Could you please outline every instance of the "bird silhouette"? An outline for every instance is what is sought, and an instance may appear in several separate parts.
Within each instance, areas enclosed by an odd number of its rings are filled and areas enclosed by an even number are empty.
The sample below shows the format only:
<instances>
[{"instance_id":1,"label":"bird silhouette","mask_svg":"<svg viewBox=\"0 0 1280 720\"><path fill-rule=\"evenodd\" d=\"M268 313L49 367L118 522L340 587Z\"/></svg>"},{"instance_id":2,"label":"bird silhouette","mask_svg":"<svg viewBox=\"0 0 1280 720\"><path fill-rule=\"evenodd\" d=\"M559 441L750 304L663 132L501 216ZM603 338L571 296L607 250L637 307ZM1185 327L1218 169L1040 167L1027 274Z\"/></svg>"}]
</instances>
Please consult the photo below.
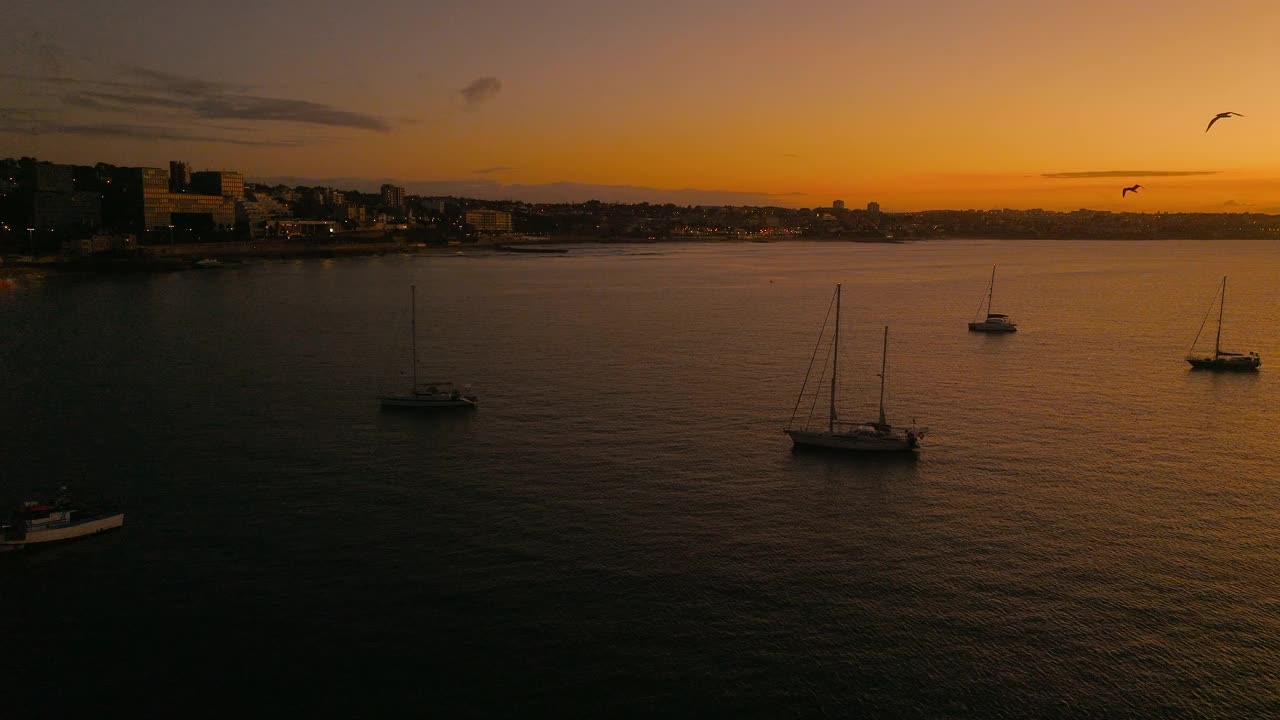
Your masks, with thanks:
<instances>
[{"instance_id":1,"label":"bird silhouette","mask_svg":"<svg viewBox=\"0 0 1280 720\"><path fill-rule=\"evenodd\" d=\"M1216 114L1209 122L1205 130L1206 134L1208 131L1218 119L1228 118L1235 116L1243 117L1243 114L1232 112L1224 112Z\"/></svg>"},{"instance_id":2,"label":"bird silhouette","mask_svg":"<svg viewBox=\"0 0 1280 720\"><path fill-rule=\"evenodd\" d=\"M1136 193L1142 186L1138 184L1133 185L1135 186L1126 187L1122 189L1122 198L1126 196L1130 192Z\"/></svg>"}]
</instances>

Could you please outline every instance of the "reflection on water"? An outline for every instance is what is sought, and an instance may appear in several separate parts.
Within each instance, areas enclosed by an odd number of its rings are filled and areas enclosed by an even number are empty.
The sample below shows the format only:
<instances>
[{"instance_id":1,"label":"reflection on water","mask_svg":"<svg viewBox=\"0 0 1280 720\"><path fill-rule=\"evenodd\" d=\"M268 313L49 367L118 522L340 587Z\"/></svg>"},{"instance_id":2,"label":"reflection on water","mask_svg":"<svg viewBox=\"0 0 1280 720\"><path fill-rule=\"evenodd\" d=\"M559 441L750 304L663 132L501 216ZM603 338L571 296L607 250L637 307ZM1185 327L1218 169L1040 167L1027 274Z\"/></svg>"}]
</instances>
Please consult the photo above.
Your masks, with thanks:
<instances>
[{"instance_id":1,"label":"reflection on water","mask_svg":"<svg viewBox=\"0 0 1280 720\"><path fill-rule=\"evenodd\" d=\"M242 705L289 689L288 713L402 715L427 705L449 714L607 714L635 708L762 716L832 713L914 717L1167 716L1270 717L1280 702L1277 538L1280 387L1266 364L1258 374L1192 373L1182 355L1204 313L1204 288L1232 276L1231 345L1277 358L1276 244L1267 242L1108 243L952 241L893 245L797 243L581 247L548 263L545 258L479 253L245 264L239 271L78 280L57 277L0 292L8 325L0 337L6 479L0 491L11 500L74 478L78 495L124 499L130 522L114 537L7 564L23 591L5 594L0 633L14 646L76 649L27 657L9 679L35 697L57 693L67 707L100 707L148 678L147 708L162 712L197 695ZM782 428L791 413L834 282L845 282L840 389L844 417L875 417L882 327L890 332L889 421L932 428L918 456L853 457L793 452ZM376 399L409 368L407 285L417 284L420 372L476 386L483 406L461 413L382 412ZM968 333L974 290L998 259L1000 305L1021 327L1011 336Z\"/></svg>"}]
</instances>

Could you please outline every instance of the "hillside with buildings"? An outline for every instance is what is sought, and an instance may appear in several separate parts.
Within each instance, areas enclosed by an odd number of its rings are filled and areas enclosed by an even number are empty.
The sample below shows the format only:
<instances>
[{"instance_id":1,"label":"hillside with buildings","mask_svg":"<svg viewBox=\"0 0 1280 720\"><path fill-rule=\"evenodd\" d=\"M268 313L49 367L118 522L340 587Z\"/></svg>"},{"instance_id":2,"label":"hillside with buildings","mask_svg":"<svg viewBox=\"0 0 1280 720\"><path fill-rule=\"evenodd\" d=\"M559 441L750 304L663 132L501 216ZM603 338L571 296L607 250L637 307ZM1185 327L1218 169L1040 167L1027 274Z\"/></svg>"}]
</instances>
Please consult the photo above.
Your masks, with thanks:
<instances>
[{"instance_id":1,"label":"hillside with buildings","mask_svg":"<svg viewBox=\"0 0 1280 720\"><path fill-rule=\"evenodd\" d=\"M767 241L795 239L882 241L936 238L1142 239L1280 238L1280 216L1244 213L1119 213L1085 210L1058 212L1039 210L943 210L908 213L882 212L877 202L852 210L838 199L828 208L697 206L589 202L549 204L406 195L404 188L385 183L377 194L344 188L248 184L241 173L227 170L195 170L187 163L173 160L167 168L63 165L23 158L0 160L0 253L31 256L83 252L105 252L200 243L318 241L356 242L393 239L422 245L506 243L526 241L582 242L714 240Z\"/></svg>"}]
</instances>

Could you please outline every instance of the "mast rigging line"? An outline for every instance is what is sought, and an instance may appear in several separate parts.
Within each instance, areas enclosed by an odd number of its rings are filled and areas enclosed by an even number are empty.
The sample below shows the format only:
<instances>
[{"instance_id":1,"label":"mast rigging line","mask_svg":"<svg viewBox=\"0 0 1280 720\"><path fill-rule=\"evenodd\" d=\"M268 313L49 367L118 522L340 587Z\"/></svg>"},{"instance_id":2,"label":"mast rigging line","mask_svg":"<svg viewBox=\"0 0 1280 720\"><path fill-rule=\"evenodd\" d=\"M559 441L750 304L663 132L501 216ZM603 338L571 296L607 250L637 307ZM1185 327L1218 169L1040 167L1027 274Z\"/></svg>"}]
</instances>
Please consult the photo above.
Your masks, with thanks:
<instances>
[{"instance_id":1,"label":"mast rigging line","mask_svg":"<svg viewBox=\"0 0 1280 720\"><path fill-rule=\"evenodd\" d=\"M830 318L832 309L835 303L835 295L833 294L817 341L803 382L802 383L802 388L791 417L790 425L794 426L795 418L803 398L814 363L824 337L826 328ZM825 364L822 372L825 377ZM816 393L814 404L816 407ZM812 408L810 414L810 419L812 416Z\"/></svg>"},{"instance_id":2,"label":"mast rigging line","mask_svg":"<svg viewBox=\"0 0 1280 720\"><path fill-rule=\"evenodd\" d=\"M1212 314L1212 310L1220 303L1216 292L1214 298L1213 298L1195 338L1188 352L1189 354L1194 352L1197 343L1209 318ZM1217 291L1221 293L1221 288Z\"/></svg>"}]
</instances>

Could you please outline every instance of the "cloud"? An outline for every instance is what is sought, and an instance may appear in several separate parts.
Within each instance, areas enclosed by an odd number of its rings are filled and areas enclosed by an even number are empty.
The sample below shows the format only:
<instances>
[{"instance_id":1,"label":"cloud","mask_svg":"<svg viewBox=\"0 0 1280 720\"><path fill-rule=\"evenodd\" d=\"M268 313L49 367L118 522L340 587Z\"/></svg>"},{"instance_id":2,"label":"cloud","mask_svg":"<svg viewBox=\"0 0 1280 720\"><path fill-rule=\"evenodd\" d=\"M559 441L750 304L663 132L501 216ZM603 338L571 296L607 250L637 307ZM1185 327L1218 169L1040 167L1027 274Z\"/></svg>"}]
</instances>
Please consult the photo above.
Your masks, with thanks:
<instances>
[{"instance_id":1,"label":"cloud","mask_svg":"<svg viewBox=\"0 0 1280 720\"><path fill-rule=\"evenodd\" d=\"M46 83L53 82L62 86L57 95L72 105L100 112L132 115L140 109L158 108L200 119L284 122L383 132L391 131L392 123L385 117L340 109L323 103L250 94L251 86L202 80L136 66L123 68L122 73L129 81L80 80L55 76L29 77L19 76L15 78L35 84L34 93L47 92Z\"/></svg>"},{"instance_id":2,"label":"cloud","mask_svg":"<svg viewBox=\"0 0 1280 720\"><path fill-rule=\"evenodd\" d=\"M133 65L125 70L126 74L140 79L142 88L148 93L117 94L95 93L98 99L114 100L124 105L139 105L184 110L200 118L290 122L380 131L390 131L391 123L383 117L337 109L331 106L310 101L258 96L247 94L252 87L186 77Z\"/></svg>"},{"instance_id":3,"label":"cloud","mask_svg":"<svg viewBox=\"0 0 1280 720\"><path fill-rule=\"evenodd\" d=\"M159 140L216 143L262 147L298 147L315 144L317 139L301 138L274 140L262 140L199 134L176 128L157 126L106 123L70 124L25 121L18 118L16 122L0 122L0 133L8 133L29 135L57 134L144 140L150 141Z\"/></svg>"},{"instance_id":4,"label":"cloud","mask_svg":"<svg viewBox=\"0 0 1280 720\"><path fill-rule=\"evenodd\" d=\"M311 124L386 132L392 128L386 119L371 115L336 109L326 105L307 101L261 97L224 95L195 103L189 108L199 117L214 119L229 119L279 121Z\"/></svg>"},{"instance_id":5,"label":"cloud","mask_svg":"<svg viewBox=\"0 0 1280 720\"><path fill-rule=\"evenodd\" d=\"M227 93L247 93L253 86L239 85L191 78L138 66L128 66L123 69L125 75L139 78L146 85L170 94L181 95L217 95Z\"/></svg>"},{"instance_id":6,"label":"cloud","mask_svg":"<svg viewBox=\"0 0 1280 720\"><path fill-rule=\"evenodd\" d=\"M473 107L493 99L500 91L502 87L501 81L495 77L486 76L478 78L458 91L467 106Z\"/></svg>"},{"instance_id":7,"label":"cloud","mask_svg":"<svg viewBox=\"0 0 1280 720\"><path fill-rule=\"evenodd\" d=\"M490 167L481 168L471 171L476 174L489 174L513 170L516 168L509 166L494 166Z\"/></svg>"},{"instance_id":8,"label":"cloud","mask_svg":"<svg viewBox=\"0 0 1280 720\"><path fill-rule=\"evenodd\" d=\"M1220 174L1220 171L1174 171L1152 170L1114 170L1112 171L1096 171L1045 173L1041 174L1041 178L1058 179L1111 178L1148 177L1170 177Z\"/></svg>"},{"instance_id":9,"label":"cloud","mask_svg":"<svg viewBox=\"0 0 1280 720\"><path fill-rule=\"evenodd\" d=\"M793 154L787 153L789 154L783 154L782 157L791 158L798 158L801 156L797 154Z\"/></svg>"}]
</instances>

